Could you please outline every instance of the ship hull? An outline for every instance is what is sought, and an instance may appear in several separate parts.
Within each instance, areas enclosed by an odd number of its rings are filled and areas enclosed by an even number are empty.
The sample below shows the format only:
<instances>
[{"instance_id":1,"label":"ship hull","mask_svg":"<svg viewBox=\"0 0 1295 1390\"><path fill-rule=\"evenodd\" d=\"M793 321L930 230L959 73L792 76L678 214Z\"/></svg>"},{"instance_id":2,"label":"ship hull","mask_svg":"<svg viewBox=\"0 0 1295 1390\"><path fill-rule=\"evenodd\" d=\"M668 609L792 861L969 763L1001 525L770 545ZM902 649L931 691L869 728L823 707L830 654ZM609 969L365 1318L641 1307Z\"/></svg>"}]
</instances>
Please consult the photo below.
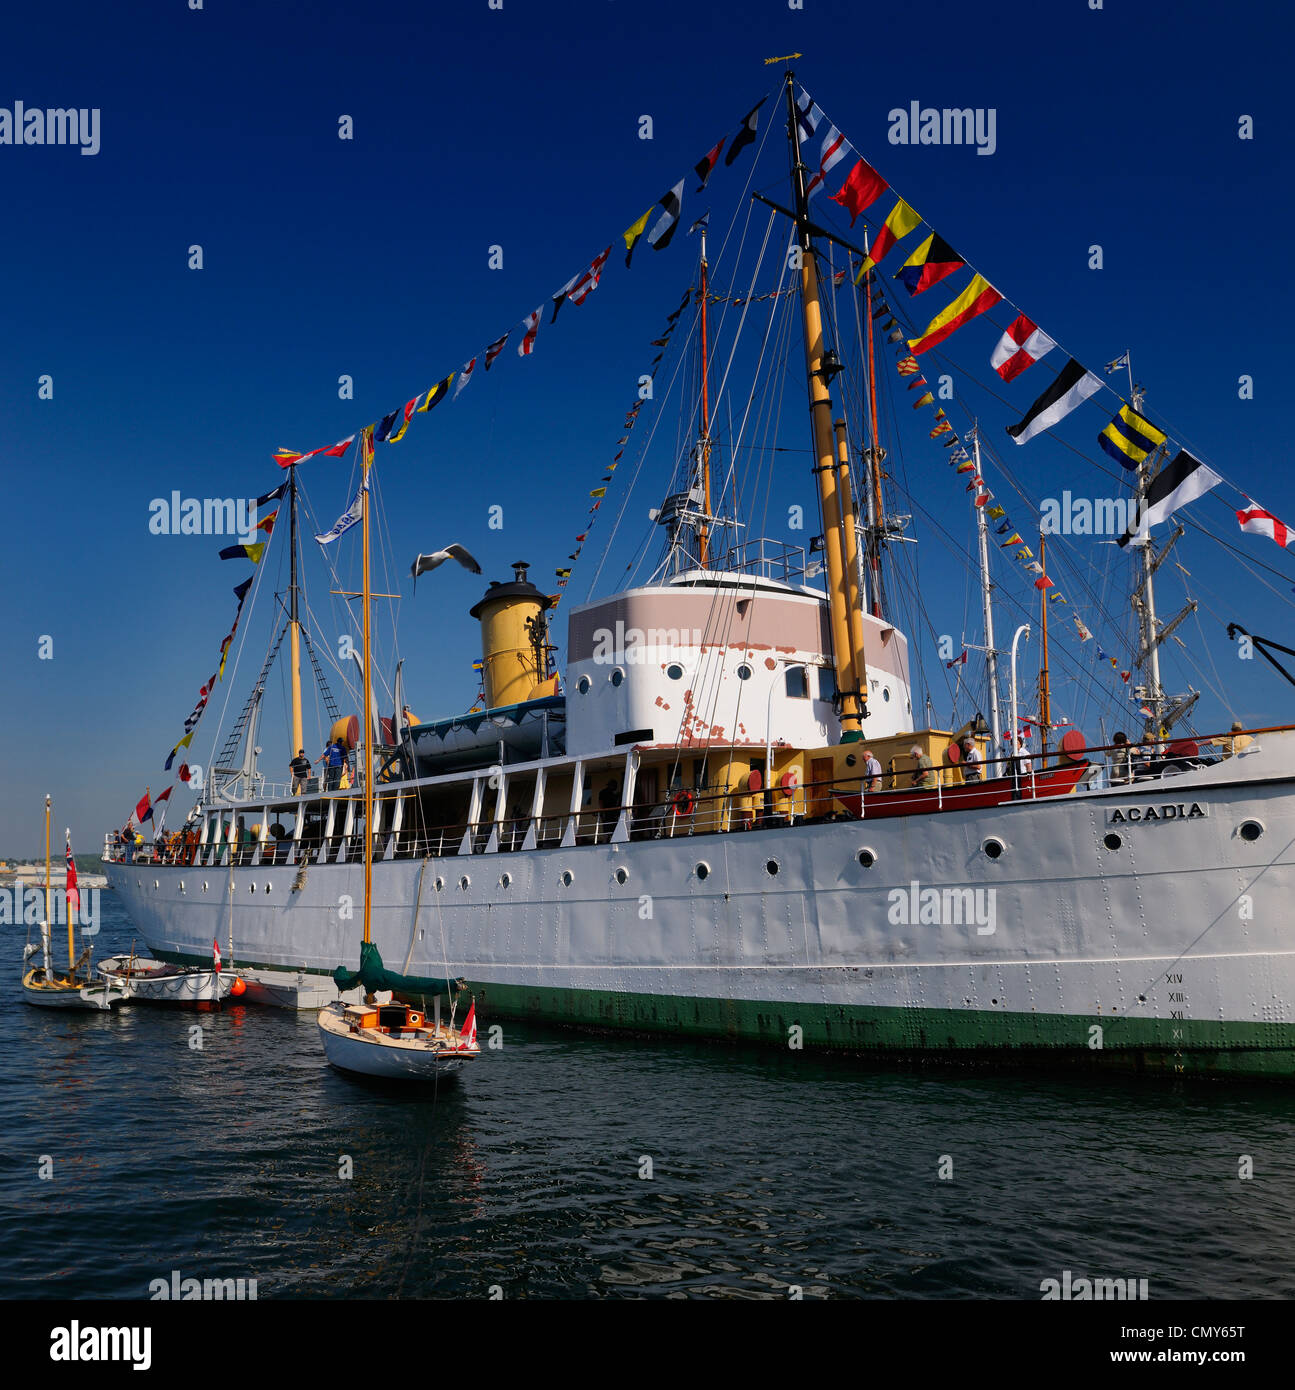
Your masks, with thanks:
<instances>
[{"instance_id":1,"label":"ship hull","mask_svg":"<svg viewBox=\"0 0 1295 1390\"><path fill-rule=\"evenodd\" d=\"M610 1029L964 1062L1038 1061L1184 1072L1295 1077L1295 948L1287 905L1295 888L1295 738L1270 733L1253 753L1207 769L1128 788L922 816L841 821L735 833L374 864L373 935L386 962L405 973L466 977L485 1021L516 1018ZM311 863L295 892L300 866L236 867L232 939L239 967L320 975L351 961L362 866ZM227 868L109 865L108 874L155 956L199 963L228 928Z\"/></svg>"}]
</instances>

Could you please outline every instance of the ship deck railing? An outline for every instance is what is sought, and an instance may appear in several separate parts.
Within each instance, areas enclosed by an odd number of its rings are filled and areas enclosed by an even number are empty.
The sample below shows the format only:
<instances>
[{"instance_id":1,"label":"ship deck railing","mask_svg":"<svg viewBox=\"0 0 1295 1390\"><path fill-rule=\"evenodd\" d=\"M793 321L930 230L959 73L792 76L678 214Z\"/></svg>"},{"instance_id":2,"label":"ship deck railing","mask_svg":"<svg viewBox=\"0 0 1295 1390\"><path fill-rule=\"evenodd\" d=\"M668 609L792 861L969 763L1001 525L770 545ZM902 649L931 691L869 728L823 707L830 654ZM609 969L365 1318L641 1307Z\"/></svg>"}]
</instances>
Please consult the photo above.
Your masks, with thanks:
<instances>
[{"instance_id":1,"label":"ship deck railing","mask_svg":"<svg viewBox=\"0 0 1295 1390\"><path fill-rule=\"evenodd\" d=\"M667 798L518 816L483 817L441 825L414 823L379 828L374 837L374 859L445 859L495 853L790 827L832 820L859 820L947 810L970 804L976 782L952 781L955 768L935 768L936 784L931 790L902 784L909 770L884 772L882 789L869 789L862 779L811 781L785 790L753 792L722 788L670 788ZM1214 745L1221 758L1232 757L1236 739L1249 738L1252 751L1259 751L1251 735L1231 733L1192 741L1193 752L1181 741L1130 757L1127 744L1088 749L1080 760L1032 757L1038 769L1020 772L1013 757L987 759L981 764L983 781L1009 784L1012 801L1055 795L1048 776L1067 766L1084 770L1064 791L1080 793L1154 783L1215 762L1202 751ZM105 835L104 861L221 867L318 864L355 863L364 857L364 831L354 819L348 832L297 835L262 833L263 825L239 828L237 840L203 840L194 826L134 852L122 844L120 835ZM358 792L332 793L339 803L358 801ZM265 805L262 819L294 809ZM296 807L326 805L305 797ZM1253 732L1276 732L1292 725Z\"/></svg>"}]
</instances>

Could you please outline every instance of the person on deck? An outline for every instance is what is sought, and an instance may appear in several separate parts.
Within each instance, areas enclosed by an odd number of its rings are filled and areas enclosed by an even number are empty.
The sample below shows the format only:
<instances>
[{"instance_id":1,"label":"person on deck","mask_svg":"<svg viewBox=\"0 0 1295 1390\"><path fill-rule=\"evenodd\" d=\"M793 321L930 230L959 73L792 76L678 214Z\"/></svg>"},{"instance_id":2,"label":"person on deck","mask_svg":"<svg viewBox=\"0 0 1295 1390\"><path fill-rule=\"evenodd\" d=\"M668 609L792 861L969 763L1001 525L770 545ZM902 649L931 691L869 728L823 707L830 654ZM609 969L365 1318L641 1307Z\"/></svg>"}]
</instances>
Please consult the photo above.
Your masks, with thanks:
<instances>
[{"instance_id":1,"label":"person on deck","mask_svg":"<svg viewBox=\"0 0 1295 1390\"><path fill-rule=\"evenodd\" d=\"M1136 750L1130 743L1126 734L1122 731L1117 731L1113 736L1113 747L1111 755L1110 779L1111 785L1123 785L1133 782L1133 755Z\"/></svg>"},{"instance_id":2,"label":"person on deck","mask_svg":"<svg viewBox=\"0 0 1295 1390\"><path fill-rule=\"evenodd\" d=\"M865 749L863 753L864 761L864 792L880 792L882 785L882 766L871 749Z\"/></svg>"},{"instance_id":3,"label":"person on deck","mask_svg":"<svg viewBox=\"0 0 1295 1390\"><path fill-rule=\"evenodd\" d=\"M1240 721L1233 721L1231 725L1231 733L1227 736L1223 736L1210 740L1211 744L1223 748L1222 758L1229 758L1241 752L1253 743L1253 737L1242 732L1243 726Z\"/></svg>"},{"instance_id":4,"label":"person on deck","mask_svg":"<svg viewBox=\"0 0 1295 1390\"><path fill-rule=\"evenodd\" d=\"M918 789L934 789L938 786L937 777L932 760L919 745L913 745L910 752L915 760L915 766L912 776L912 785Z\"/></svg>"},{"instance_id":5,"label":"person on deck","mask_svg":"<svg viewBox=\"0 0 1295 1390\"><path fill-rule=\"evenodd\" d=\"M305 756L304 748L300 748L295 756L290 762L290 769L293 775L292 789L293 795L303 794L307 789L313 763Z\"/></svg>"},{"instance_id":6,"label":"person on deck","mask_svg":"<svg viewBox=\"0 0 1295 1390\"><path fill-rule=\"evenodd\" d=\"M983 780L983 760L971 735L967 734L960 740L961 760L964 783L975 783Z\"/></svg>"},{"instance_id":7,"label":"person on deck","mask_svg":"<svg viewBox=\"0 0 1295 1390\"><path fill-rule=\"evenodd\" d=\"M124 863L132 863L135 840L132 825L132 821L129 817L127 822L121 833L121 839Z\"/></svg>"},{"instance_id":8,"label":"person on deck","mask_svg":"<svg viewBox=\"0 0 1295 1390\"><path fill-rule=\"evenodd\" d=\"M337 740L331 740L318 761L324 764L326 776L326 790L331 791L338 789L344 757L343 748Z\"/></svg>"}]
</instances>

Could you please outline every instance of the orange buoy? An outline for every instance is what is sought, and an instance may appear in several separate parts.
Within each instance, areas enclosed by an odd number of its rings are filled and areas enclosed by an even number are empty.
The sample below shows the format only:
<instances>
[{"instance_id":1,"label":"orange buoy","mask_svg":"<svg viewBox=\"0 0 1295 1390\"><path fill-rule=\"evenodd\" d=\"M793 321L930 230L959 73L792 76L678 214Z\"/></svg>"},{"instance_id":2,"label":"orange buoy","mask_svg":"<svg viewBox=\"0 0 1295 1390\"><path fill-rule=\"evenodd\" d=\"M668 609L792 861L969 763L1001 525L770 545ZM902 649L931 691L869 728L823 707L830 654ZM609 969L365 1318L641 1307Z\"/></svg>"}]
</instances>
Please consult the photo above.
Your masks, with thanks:
<instances>
[{"instance_id":1,"label":"orange buoy","mask_svg":"<svg viewBox=\"0 0 1295 1390\"><path fill-rule=\"evenodd\" d=\"M236 997L242 996L246 991L247 986L244 980L240 977L235 977L230 992L231 996Z\"/></svg>"}]
</instances>

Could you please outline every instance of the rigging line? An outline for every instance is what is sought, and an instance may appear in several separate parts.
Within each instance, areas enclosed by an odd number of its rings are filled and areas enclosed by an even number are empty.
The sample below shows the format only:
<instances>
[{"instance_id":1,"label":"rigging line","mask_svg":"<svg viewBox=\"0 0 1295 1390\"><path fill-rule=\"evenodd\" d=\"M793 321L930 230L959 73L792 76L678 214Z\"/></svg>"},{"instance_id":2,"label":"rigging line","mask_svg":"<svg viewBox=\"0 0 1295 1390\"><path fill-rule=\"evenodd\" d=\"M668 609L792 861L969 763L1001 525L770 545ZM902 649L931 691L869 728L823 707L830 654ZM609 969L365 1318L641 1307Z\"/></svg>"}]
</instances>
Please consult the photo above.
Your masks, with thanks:
<instances>
[{"instance_id":1,"label":"rigging line","mask_svg":"<svg viewBox=\"0 0 1295 1390\"><path fill-rule=\"evenodd\" d=\"M684 352L692 337L694 325L690 325L680 350L676 355L664 394L652 414L650 427L632 468L629 487L625 491L620 509L616 513L597 565L586 589L583 601L587 602L591 596L611 553L611 549L622 522L628 513L629 504L643 470L647 456L664 416L664 407L671 398L684 366ZM648 534L650 538L652 524L650 521Z\"/></svg>"},{"instance_id":2,"label":"rigging line","mask_svg":"<svg viewBox=\"0 0 1295 1390\"><path fill-rule=\"evenodd\" d=\"M212 757L217 756L216 741L223 731L225 714L250 626L252 616L264 573L263 566L265 555L263 551L261 563L255 566L255 575L252 587L248 595L249 602L239 611L239 624L242 632L233 666L230 670L230 680L226 683L221 676L220 681L225 687L224 699L221 708L212 745Z\"/></svg>"}]
</instances>

